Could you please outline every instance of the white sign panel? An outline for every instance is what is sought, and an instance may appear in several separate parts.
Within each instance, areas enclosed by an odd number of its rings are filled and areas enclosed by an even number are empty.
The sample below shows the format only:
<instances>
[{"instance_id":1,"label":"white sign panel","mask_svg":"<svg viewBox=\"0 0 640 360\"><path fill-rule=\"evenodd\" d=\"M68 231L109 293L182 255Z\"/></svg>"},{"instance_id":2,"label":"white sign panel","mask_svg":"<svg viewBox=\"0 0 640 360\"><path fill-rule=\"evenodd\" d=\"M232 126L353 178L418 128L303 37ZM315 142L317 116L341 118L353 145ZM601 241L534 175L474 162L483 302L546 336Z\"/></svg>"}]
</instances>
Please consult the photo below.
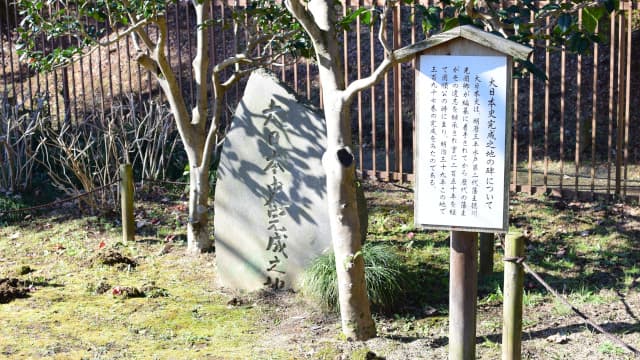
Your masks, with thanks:
<instances>
[{"instance_id":1,"label":"white sign panel","mask_svg":"<svg viewBox=\"0 0 640 360\"><path fill-rule=\"evenodd\" d=\"M506 112L507 102L507 58L503 56L464 56L424 55L420 58L420 65L416 80L417 132L415 223L424 227L457 230L465 229L507 231L507 219L505 185L506 178L507 120Z\"/></svg>"}]
</instances>

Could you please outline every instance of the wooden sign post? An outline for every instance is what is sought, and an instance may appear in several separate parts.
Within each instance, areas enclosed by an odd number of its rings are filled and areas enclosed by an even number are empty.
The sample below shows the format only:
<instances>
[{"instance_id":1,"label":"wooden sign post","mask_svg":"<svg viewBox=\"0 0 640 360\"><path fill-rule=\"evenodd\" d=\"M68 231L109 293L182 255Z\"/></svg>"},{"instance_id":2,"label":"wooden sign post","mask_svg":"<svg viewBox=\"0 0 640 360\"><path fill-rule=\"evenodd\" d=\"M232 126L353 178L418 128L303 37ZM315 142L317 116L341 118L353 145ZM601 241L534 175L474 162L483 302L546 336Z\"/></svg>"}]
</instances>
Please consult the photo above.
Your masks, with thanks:
<instances>
[{"instance_id":1,"label":"wooden sign post","mask_svg":"<svg viewBox=\"0 0 640 360\"><path fill-rule=\"evenodd\" d=\"M475 340L477 289L477 232L506 232L508 228L508 201L510 142L513 101L511 85L513 58L526 59L531 52L529 48L470 26L464 26L430 37L430 46L420 54L416 76L416 100L415 221L417 227L451 230L449 328L449 359L475 359Z\"/></svg>"}]
</instances>

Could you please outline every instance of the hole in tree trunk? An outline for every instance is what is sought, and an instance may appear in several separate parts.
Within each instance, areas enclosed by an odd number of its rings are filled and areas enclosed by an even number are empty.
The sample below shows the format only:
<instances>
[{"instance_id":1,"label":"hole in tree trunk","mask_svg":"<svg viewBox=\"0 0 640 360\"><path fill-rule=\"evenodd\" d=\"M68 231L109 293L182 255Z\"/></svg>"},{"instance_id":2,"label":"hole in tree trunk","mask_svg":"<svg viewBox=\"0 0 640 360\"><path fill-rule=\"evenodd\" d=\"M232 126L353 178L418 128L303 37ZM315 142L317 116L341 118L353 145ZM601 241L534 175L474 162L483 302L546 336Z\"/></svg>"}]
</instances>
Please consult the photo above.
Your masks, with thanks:
<instances>
[{"instance_id":1,"label":"hole in tree trunk","mask_svg":"<svg viewBox=\"0 0 640 360\"><path fill-rule=\"evenodd\" d=\"M354 161L354 157L353 156L349 150L345 148L341 148L341 149L337 151L337 156L339 161L344 167L348 167L352 165Z\"/></svg>"}]
</instances>

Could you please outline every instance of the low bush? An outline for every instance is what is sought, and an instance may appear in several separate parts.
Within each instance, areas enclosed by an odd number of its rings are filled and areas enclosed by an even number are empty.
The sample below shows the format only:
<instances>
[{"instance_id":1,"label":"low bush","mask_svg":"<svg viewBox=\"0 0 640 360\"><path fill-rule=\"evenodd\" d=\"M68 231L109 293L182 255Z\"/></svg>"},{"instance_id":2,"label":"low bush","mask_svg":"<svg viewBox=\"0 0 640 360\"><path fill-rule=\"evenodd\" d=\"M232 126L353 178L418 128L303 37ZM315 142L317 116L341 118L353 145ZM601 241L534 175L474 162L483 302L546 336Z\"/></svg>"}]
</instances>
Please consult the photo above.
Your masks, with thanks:
<instances>
[{"instance_id":1,"label":"low bush","mask_svg":"<svg viewBox=\"0 0 640 360\"><path fill-rule=\"evenodd\" d=\"M373 311L384 312L388 311L398 304L406 288L408 276L401 258L392 246L378 243L367 243L363 246L362 253L365 264L365 276L368 296ZM328 252L315 259L303 275L301 284L303 294L313 299L330 311L335 311L339 310L338 299L338 287L334 252Z\"/></svg>"},{"instance_id":2,"label":"low bush","mask_svg":"<svg viewBox=\"0 0 640 360\"><path fill-rule=\"evenodd\" d=\"M0 193L0 226L4 226L11 222L15 221L20 220L24 217L24 214L17 212L10 212L10 211L25 207L22 201L12 196L6 195Z\"/></svg>"}]
</instances>

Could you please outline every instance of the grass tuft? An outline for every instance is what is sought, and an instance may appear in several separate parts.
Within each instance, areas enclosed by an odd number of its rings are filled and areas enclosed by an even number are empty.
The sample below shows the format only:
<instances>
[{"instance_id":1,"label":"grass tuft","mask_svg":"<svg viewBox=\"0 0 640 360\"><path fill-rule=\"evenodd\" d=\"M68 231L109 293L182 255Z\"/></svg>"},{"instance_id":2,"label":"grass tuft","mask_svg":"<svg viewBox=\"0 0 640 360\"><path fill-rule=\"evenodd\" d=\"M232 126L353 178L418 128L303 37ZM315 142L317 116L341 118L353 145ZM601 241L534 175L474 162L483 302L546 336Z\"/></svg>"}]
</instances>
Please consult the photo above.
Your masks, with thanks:
<instances>
[{"instance_id":1,"label":"grass tuft","mask_svg":"<svg viewBox=\"0 0 640 360\"><path fill-rule=\"evenodd\" d=\"M396 305L404 292L407 281L407 273L402 263L402 259L396 253L393 247L383 244L367 243L363 246L362 253L365 264L365 275L368 297L374 311L386 311ZM303 275L302 285L303 293L316 301L331 312L339 310L338 299L338 287L334 252L328 252L315 259Z\"/></svg>"}]
</instances>

